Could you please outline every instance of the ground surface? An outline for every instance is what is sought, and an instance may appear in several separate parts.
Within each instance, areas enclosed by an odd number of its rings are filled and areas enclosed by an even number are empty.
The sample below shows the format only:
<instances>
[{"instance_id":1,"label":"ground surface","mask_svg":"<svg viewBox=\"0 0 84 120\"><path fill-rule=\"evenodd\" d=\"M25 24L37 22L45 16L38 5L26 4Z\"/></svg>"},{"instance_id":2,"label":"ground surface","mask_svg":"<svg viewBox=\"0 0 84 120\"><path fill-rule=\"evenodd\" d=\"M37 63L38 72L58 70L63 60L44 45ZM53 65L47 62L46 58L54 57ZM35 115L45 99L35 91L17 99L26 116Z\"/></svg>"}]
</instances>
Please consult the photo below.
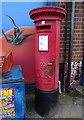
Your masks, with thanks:
<instances>
[{"instance_id":1,"label":"ground surface","mask_svg":"<svg viewBox=\"0 0 84 120\"><path fill-rule=\"evenodd\" d=\"M26 118L33 120L33 118L36 119L34 118L38 119L37 118L41 119L40 118L44 120L47 120L48 117L49 119L50 120L52 119L50 118L72 118L68 120L82 120L84 116L83 114L84 110L83 108L84 104L84 100L79 96L76 94L64 94L64 92L61 96L60 94L59 97L58 107L54 110L53 111L49 116L41 117L43 116L38 115L38 112L37 114L34 108L35 96L35 94L33 93L28 93L30 94L26 94L26 110L27 110L26 114ZM60 120L62 119L58 119ZM73 119L74 118L76 119Z\"/></svg>"}]
</instances>

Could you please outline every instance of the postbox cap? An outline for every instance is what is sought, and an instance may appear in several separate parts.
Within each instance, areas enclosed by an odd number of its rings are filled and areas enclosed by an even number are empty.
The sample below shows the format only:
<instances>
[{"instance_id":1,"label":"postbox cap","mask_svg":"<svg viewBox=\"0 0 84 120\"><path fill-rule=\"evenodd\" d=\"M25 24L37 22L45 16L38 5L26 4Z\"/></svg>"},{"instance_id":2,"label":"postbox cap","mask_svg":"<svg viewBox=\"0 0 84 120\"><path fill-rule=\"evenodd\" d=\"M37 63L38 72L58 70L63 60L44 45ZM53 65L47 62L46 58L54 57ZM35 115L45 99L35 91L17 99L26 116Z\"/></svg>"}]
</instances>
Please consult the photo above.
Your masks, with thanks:
<instances>
[{"instance_id":1,"label":"postbox cap","mask_svg":"<svg viewBox=\"0 0 84 120\"><path fill-rule=\"evenodd\" d=\"M60 19L63 19L64 18L66 14L66 10L65 9L61 7L49 6L43 6L45 7L40 7L33 9L29 12L30 16L30 18L35 20L35 18L36 20L39 15L41 19L41 15L42 17L45 16L54 17L52 16L56 17L60 17Z\"/></svg>"}]
</instances>

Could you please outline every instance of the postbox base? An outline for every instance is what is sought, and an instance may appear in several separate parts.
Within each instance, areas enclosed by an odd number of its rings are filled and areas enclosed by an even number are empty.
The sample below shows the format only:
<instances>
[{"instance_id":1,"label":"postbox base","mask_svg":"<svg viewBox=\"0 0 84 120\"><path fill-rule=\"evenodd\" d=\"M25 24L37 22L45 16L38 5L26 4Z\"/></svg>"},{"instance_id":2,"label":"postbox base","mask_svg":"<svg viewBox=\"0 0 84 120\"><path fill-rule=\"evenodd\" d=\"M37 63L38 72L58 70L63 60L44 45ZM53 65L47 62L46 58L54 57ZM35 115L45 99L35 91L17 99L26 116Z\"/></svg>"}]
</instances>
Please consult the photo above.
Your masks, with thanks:
<instances>
[{"instance_id":1,"label":"postbox base","mask_svg":"<svg viewBox=\"0 0 84 120\"><path fill-rule=\"evenodd\" d=\"M44 91L36 88L35 93L35 108L38 114L42 116L46 116L52 114L50 113L54 112L54 109L56 109L58 104L58 89L51 91Z\"/></svg>"}]
</instances>

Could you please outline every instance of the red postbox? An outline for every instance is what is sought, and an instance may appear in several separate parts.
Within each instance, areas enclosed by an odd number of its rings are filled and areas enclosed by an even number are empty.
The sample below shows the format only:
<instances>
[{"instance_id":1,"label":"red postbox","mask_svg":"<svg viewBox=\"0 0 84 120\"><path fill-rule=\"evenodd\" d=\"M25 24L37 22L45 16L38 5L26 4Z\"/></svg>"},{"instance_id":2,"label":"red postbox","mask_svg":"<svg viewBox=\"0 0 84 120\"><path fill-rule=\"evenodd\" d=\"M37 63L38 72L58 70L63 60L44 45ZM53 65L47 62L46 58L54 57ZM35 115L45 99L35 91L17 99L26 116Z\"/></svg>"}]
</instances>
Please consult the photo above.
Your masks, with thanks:
<instances>
[{"instance_id":1,"label":"red postbox","mask_svg":"<svg viewBox=\"0 0 84 120\"><path fill-rule=\"evenodd\" d=\"M32 10L31 10L29 14L30 14L31 19L34 19L34 21L36 28L35 48L35 62L36 80L36 90L35 95L36 105L36 109L39 114L44 115L48 114L51 109L52 108L56 105L57 101L58 92L58 88L59 72L59 61L60 43L60 25L62 18L64 18L66 12L65 9L64 9L60 7L45 6L43 7L36 8Z\"/></svg>"}]
</instances>

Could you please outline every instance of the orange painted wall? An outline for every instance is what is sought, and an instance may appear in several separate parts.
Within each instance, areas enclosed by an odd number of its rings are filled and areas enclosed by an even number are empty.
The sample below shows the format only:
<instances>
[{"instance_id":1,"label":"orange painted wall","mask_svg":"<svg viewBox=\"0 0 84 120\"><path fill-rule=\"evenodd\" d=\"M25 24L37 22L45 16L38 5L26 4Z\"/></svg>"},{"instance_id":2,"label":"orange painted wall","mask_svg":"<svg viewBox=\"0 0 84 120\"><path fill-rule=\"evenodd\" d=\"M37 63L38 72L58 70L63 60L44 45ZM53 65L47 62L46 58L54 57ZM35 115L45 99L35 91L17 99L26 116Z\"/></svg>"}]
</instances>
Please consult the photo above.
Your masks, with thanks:
<instances>
[{"instance_id":1,"label":"orange painted wall","mask_svg":"<svg viewBox=\"0 0 84 120\"><path fill-rule=\"evenodd\" d=\"M35 35L31 35L33 36L30 36L23 41L20 45L14 45L10 43L6 42L5 38L3 37L4 36L0 37L0 54L1 54L5 55L8 54L11 50L13 54L13 65L21 65L23 73L25 80L25 82L31 82L35 81L35 62L34 64L35 58L35 45L34 47L35 43L34 45L35 41ZM22 33L22 35L25 34L35 33L35 27L24 27L20 27L20 30L23 30L25 28L27 29ZM6 34L13 34L13 29L12 29L8 31L7 30Z\"/></svg>"}]
</instances>

